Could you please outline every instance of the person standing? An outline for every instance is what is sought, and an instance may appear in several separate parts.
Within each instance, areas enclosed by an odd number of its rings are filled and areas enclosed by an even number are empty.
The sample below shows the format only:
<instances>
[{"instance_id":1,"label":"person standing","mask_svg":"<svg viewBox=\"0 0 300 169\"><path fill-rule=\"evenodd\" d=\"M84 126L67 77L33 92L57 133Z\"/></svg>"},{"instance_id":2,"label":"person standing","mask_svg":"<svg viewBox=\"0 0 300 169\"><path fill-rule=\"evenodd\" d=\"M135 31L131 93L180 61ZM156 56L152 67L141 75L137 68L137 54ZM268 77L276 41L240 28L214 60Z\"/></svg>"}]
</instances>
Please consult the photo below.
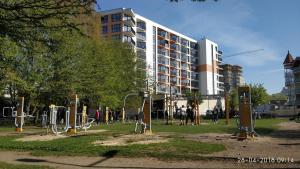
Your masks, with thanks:
<instances>
[{"instance_id":1,"label":"person standing","mask_svg":"<svg viewBox=\"0 0 300 169\"><path fill-rule=\"evenodd\" d=\"M191 124L192 122L192 116L191 118L192 114L192 111L190 107L188 106L187 105L186 115L187 113L186 120L186 124L187 126L188 122L189 117L191 120Z\"/></svg>"},{"instance_id":2,"label":"person standing","mask_svg":"<svg viewBox=\"0 0 300 169\"><path fill-rule=\"evenodd\" d=\"M182 107L180 109L180 125L184 125L184 122L186 114L186 109L183 104Z\"/></svg>"},{"instance_id":3,"label":"person standing","mask_svg":"<svg viewBox=\"0 0 300 169\"><path fill-rule=\"evenodd\" d=\"M99 109L97 109L95 114L96 124L99 125L100 123L100 113Z\"/></svg>"}]
</instances>

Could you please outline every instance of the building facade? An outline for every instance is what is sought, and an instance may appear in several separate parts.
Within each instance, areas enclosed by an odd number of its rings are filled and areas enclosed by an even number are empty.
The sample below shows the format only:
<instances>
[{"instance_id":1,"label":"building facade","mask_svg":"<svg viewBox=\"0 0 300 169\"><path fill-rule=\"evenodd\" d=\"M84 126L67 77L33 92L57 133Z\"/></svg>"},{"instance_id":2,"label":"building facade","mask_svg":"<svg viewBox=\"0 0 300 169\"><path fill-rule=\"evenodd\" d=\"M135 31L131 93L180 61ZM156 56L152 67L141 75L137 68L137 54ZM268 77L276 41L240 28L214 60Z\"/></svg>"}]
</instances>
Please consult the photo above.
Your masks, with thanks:
<instances>
[{"instance_id":1,"label":"building facade","mask_svg":"<svg viewBox=\"0 0 300 169\"><path fill-rule=\"evenodd\" d=\"M295 60L294 59L292 55L291 55L288 50L288 54L287 54L283 63L284 69L285 85L284 89L284 93L288 98L287 105L291 105L290 106L294 105L295 99L295 92L294 85L295 87L294 78L294 73L298 74L297 73L297 71L294 72L293 69ZM297 76L298 78L298 75Z\"/></svg>"},{"instance_id":2,"label":"building facade","mask_svg":"<svg viewBox=\"0 0 300 169\"><path fill-rule=\"evenodd\" d=\"M222 80L224 83L224 89L228 92L232 91L233 89L237 89L237 87L244 85L245 85L245 81L243 76L242 75L242 67L238 65L224 64L223 64L219 66L223 69L221 69L221 74L223 75Z\"/></svg>"},{"instance_id":3,"label":"building facade","mask_svg":"<svg viewBox=\"0 0 300 169\"><path fill-rule=\"evenodd\" d=\"M220 95L223 91L223 83L219 80L223 77L220 73L221 53L218 49L218 45L215 43L207 39L196 40L175 31L141 16L133 12L133 10L129 8L120 8L101 12L100 13L101 17L102 33L103 37L118 40L129 43L133 46L138 58L145 63L145 68L149 77L155 86L154 89L157 94L167 94L171 93L177 95L181 95L187 92L200 92L205 95Z\"/></svg>"}]
</instances>

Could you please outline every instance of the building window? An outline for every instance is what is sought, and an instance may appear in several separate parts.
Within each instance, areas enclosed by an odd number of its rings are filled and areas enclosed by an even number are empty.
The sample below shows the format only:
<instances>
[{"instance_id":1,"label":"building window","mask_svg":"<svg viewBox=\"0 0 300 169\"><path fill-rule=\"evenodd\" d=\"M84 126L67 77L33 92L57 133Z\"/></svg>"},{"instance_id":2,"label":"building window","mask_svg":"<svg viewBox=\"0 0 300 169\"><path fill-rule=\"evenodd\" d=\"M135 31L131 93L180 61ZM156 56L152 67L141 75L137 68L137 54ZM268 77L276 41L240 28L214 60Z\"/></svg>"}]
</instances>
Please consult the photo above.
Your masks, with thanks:
<instances>
[{"instance_id":1,"label":"building window","mask_svg":"<svg viewBox=\"0 0 300 169\"><path fill-rule=\"evenodd\" d=\"M108 26L102 26L102 33L104 34L108 33Z\"/></svg>"},{"instance_id":2,"label":"building window","mask_svg":"<svg viewBox=\"0 0 300 169\"><path fill-rule=\"evenodd\" d=\"M121 35L119 34L115 35L112 35L112 40L121 40Z\"/></svg>"},{"instance_id":3,"label":"building window","mask_svg":"<svg viewBox=\"0 0 300 169\"><path fill-rule=\"evenodd\" d=\"M108 23L108 15L104 15L106 16L102 16L101 19L101 23Z\"/></svg>"},{"instance_id":4,"label":"building window","mask_svg":"<svg viewBox=\"0 0 300 169\"><path fill-rule=\"evenodd\" d=\"M141 29L146 30L146 26L145 22L137 22L137 27Z\"/></svg>"},{"instance_id":5,"label":"building window","mask_svg":"<svg viewBox=\"0 0 300 169\"><path fill-rule=\"evenodd\" d=\"M124 35L123 40L124 38L124 42L131 42L131 37Z\"/></svg>"},{"instance_id":6,"label":"building window","mask_svg":"<svg viewBox=\"0 0 300 169\"><path fill-rule=\"evenodd\" d=\"M121 21L122 15L121 13L116 13L118 14L112 14L111 17L112 22Z\"/></svg>"},{"instance_id":7,"label":"building window","mask_svg":"<svg viewBox=\"0 0 300 169\"><path fill-rule=\"evenodd\" d=\"M121 24L115 24L113 25L112 26L112 32L121 32Z\"/></svg>"},{"instance_id":8,"label":"building window","mask_svg":"<svg viewBox=\"0 0 300 169\"><path fill-rule=\"evenodd\" d=\"M144 42L139 42L138 40L137 45L137 47L142 49L146 49L146 43Z\"/></svg>"}]
</instances>

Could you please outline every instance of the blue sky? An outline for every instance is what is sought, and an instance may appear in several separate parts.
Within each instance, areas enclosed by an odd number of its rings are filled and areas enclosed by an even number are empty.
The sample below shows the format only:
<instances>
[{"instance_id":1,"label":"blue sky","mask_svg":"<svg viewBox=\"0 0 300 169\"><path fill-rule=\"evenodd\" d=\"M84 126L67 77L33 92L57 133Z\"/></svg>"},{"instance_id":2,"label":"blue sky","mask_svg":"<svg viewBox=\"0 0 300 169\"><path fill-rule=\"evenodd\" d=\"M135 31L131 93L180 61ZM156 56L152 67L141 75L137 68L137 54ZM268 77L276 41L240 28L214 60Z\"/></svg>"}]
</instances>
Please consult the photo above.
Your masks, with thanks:
<instances>
[{"instance_id":1,"label":"blue sky","mask_svg":"<svg viewBox=\"0 0 300 169\"><path fill-rule=\"evenodd\" d=\"M247 83L263 83L270 94L280 92L284 84L284 73L282 63L289 49L293 56L300 56L300 0L220 0L216 2L209 0L203 3L197 3L186 0L176 3L171 3L166 0L98 0L101 10L124 7L131 8L137 13L143 16L195 39L199 39L205 37L218 43L219 49L223 51L223 56L245 51L260 49L265 49L256 53L252 53L224 59L224 63L237 64L242 66L244 70L243 74Z\"/></svg>"}]
</instances>

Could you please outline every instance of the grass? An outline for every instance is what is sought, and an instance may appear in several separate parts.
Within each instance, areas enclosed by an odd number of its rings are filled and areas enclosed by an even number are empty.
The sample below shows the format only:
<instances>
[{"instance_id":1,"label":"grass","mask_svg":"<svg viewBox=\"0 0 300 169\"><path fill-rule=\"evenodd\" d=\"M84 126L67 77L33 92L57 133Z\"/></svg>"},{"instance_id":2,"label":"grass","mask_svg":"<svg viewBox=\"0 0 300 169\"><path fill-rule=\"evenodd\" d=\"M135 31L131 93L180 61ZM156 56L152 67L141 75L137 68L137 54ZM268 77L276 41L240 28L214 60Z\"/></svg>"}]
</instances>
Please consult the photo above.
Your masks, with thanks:
<instances>
[{"instance_id":1,"label":"grass","mask_svg":"<svg viewBox=\"0 0 300 169\"><path fill-rule=\"evenodd\" d=\"M34 165L27 165L21 164L15 165L17 164L11 164L3 162L0 162L0 168L7 169L54 169L51 167L46 166Z\"/></svg>"},{"instance_id":2,"label":"grass","mask_svg":"<svg viewBox=\"0 0 300 169\"><path fill-rule=\"evenodd\" d=\"M224 133L233 134L236 130L237 132L237 127L235 119L231 119L229 125L225 125L225 119L220 119L218 123L217 124L213 124L210 120L202 120L200 126L184 125L172 124L174 125L165 125L165 122L161 121L156 121L155 119L152 123L152 131L155 133L165 132L169 133L184 134L190 134L213 133ZM288 121L288 119L277 118L275 119L260 119L256 120L255 127L256 132L263 135L268 134L274 131L278 128L277 124L281 122ZM123 124L119 123L115 123L111 125L106 125L94 126L93 129L104 129L114 133L125 133L123 134L133 133L135 125L135 123L129 123Z\"/></svg>"},{"instance_id":3,"label":"grass","mask_svg":"<svg viewBox=\"0 0 300 169\"><path fill-rule=\"evenodd\" d=\"M24 142L15 141L16 139L27 134L16 135L12 136L0 137L0 149L5 150L30 151L35 155L57 155L80 156L109 156L142 157L153 157L161 159L188 159L193 160L201 158L201 154L206 154L225 150L225 146L221 144L202 143L198 141L186 140L179 136L182 134L211 133L211 132L224 133L233 133L237 130L236 127L235 121L231 121L230 125L225 125L225 120L220 120L218 124L213 124L209 121L205 121L209 124L205 124L198 126L193 126L189 125L185 126L181 126L176 124L170 125L166 125L161 121L154 121L153 123L152 130L156 133L165 132L174 134L170 135L170 141L165 143L142 145L135 144L124 146L96 146L92 144L95 141L108 139L111 136L115 137L121 134L132 134L136 123L128 123L124 124L118 123L107 125L94 126L93 129L103 129L108 130L107 132L90 135L77 136L42 142L38 141ZM284 121L288 121L285 119L262 119L256 121L256 132L262 135L269 134L277 129L277 124ZM33 129L39 132L46 129L39 130Z\"/></svg>"},{"instance_id":4,"label":"grass","mask_svg":"<svg viewBox=\"0 0 300 169\"><path fill-rule=\"evenodd\" d=\"M170 141L166 143L151 144L145 145L140 145L136 144L125 146L96 146L91 143L98 140L105 140L108 136L105 134L100 134L98 135L91 135L76 137L71 137L63 139L59 139L51 141L42 142L38 141L28 142L23 142L15 141L16 136L0 137L0 149L10 150L29 151L36 155L58 155L81 156L106 156L110 152L117 152L114 154L118 156L135 157L154 157L166 159L179 158L183 159L190 158L195 158L201 154L206 154L219 151L225 150L224 146L220 144L203 143L196 141L185 140L176 138L170 139Z\"/></svg>"}]
</instances>

